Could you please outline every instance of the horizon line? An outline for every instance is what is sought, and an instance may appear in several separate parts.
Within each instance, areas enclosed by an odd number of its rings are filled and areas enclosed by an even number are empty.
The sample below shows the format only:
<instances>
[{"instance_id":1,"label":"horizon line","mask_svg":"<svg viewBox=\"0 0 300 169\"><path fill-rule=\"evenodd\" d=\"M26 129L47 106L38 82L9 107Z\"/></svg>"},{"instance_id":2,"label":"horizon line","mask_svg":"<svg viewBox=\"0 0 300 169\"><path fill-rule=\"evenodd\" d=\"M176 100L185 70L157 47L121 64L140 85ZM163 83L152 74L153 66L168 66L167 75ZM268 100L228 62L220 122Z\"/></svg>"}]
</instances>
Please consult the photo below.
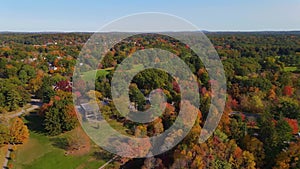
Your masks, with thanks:
<instances>
[{"instance_id":1,"label":"horizon line","mask_svg":"<svg viewBox=\"0 0 300 169\"><path fill-rule=\"evenodd\" d=\"M36 31L29 31L11 30L0 30L0 33L113 33L111 32L118 33L127 33L124 31L125 32L113 31L109 32L91 31L73 31L55 30ZM237 33L248 33L271 32L300 32L300 29L292 29L290 30L199 30L200 32L217 33L228 33L232 32ZM179 31L174 31L168 30L170 31L156 31L152 33L158 32L156 33L163 32L198 32L196 31L188 31L190 30L183 31L185 30ZM148 33L146 32L141 32L144 33ZM134 32L133 30L132 32Z\"/></svg>"}]
</instances>

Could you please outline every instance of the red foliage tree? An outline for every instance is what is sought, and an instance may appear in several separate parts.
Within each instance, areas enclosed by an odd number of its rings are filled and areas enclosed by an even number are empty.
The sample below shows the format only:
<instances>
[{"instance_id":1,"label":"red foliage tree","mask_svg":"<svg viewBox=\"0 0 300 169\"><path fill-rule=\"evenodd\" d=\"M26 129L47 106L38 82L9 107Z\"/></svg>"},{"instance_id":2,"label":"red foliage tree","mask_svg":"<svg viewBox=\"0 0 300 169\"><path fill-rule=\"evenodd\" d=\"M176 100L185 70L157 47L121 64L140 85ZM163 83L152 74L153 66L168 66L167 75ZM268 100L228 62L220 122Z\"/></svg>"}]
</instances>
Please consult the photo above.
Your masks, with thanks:
<instances>
[{"instance_id":1,"label":"red foliage tree","mask_svg":"<svg viewBox=\"0 0 300 169\"><path fill-rule=\"evenodd\" d=\"M293 95L293 88L290 86L285 86L283 90L283 95L288 96L289 96L289 97Z\"/></svg>"},{"instance_id":2,"label":"red foliage tree","mask_svg":"<svg viewBox=\"0 0 300 169\"><path fill-rule=\"evenodd\" d=\"M68 80L65 80L58 82L55 87L55 90L60 90L70 92L72 91L72 87L70 82Z\"/></svg>"},{"instance_id":3,"label":"red foliage tree","mask_svg":"<svg viewBox=\"0 0 300 169\"><path fill-rule=\"evenodd\" d=\"M75 81L73 85L74 89L77 91L81 92L82 95L82 91L83 93L86 89L86 85L85 81L80 79L80 80Z\"/></svg>"},{"instance_id":4,"label":"red foliage tree","mask_svg":"<svg viewBox=\"0 0 300 169\"><path fill-rule=\"evenodd\" d=\"M175 81L172 82L173 88L173 90L178 93L180 93L180 88L177 82Z\"/></svg>"},{"instance_id":5,"label":"red foliage tree","mask_svg":"<svg viewBox=\"0 0 300 169\"><path fill-rule=\"evenodd\" d=\"M292 134L297 134L299 129L297 120L296 119L292 119L286 118L285 119L289 125L292 129Z\"/></svg>"},{"instance_id":6,"label":"red foliage tree","mask_svg":"<svg viewBox=\"0 0 300 169\"><path fill-rule=\"evenodd\" d=\"M240 114L242 121L245 121L246 120L246 116L242 113Z\"/></svg>"}]
</instances>

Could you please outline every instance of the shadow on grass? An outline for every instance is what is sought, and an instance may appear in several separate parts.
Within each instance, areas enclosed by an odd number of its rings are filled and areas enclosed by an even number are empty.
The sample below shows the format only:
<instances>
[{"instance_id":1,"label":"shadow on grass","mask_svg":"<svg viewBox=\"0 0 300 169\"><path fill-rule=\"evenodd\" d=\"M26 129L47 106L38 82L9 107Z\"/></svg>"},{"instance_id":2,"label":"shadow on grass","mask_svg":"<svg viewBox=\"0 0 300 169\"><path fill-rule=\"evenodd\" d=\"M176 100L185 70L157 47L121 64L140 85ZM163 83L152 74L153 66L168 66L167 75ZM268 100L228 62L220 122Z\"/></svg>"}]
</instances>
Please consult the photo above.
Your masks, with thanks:
<instances>
[{"instance_id":1,"label":"shadow on grass","mask_svg":"<svg viewBox=\"0 0 300 169\"><path fill-rule=\"evenodd\" d=\"M44 130L43 121L44 121L43 117L36 115L26 115L28 116L24 116L25 122L26 120L26 125L27 125L29 130L36 133L48 136L48 135L45 129ZM68 139L64 137L51 137L50 140L53 146L58 148L66 150L68 146Z\"/></svg>"},{"instance_id":2,"label":"shadow on grass","mask_svg":"<svg viewBox=\"0 0 300 169\"><path fill-rule=\"evenodd\" d=\"M93 157L94 157L98 160L103 160L107 161L111 159L112 157L113 159L114 154L111 153L104 150L100 150L102 151L96 151L93 153Z\"/></svg>"},{"instance_id":3,"label":"shadow on grass","mask_svg":"<svg viewBox=\"0 0 300 169\"><path fill-rule=\"evenodd\" d=\"M54 138L51 138L50 141L51 141L53 146L64 150L67 150L68 146L68 139L64 137L58 137Z\"/></svg>"},{"instance_id":4,"label":"shadow on grass","mask_svg":"<svg viewBox=\"0 0 300 169\"><path fill-rule=\"evenodd\" d=\"M47 132L44 130L43 123L43 117L42 117L35 115L28 115L23 118L26 120L26 125L27 125L29 130L37 133L44 134Z\"/></svg>"}]
</instances>

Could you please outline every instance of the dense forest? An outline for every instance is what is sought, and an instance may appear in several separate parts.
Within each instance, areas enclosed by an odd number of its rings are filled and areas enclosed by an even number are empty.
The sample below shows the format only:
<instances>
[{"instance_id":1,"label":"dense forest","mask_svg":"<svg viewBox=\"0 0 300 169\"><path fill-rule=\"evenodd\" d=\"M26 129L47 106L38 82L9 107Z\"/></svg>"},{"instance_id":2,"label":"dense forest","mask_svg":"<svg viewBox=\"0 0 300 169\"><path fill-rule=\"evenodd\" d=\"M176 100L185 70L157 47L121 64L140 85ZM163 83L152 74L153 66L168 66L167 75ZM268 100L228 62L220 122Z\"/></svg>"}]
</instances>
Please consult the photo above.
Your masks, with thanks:
<instances>
[{"instance_id":1,"label":"dense forest","mask_svg":"<svg viewBox=\"0 0 300 169\"><path fill-rule=\"evenodd\" d=\"M224 67L227 81L227 96L225 109L217 129L211 137L204 143L198 143L199 136L209 111L210 99L214 93L211 92L211 82L208 73L201 61L189 46L169 37L156 34L144 34L133 36L118 43L106 53L102 62L98 63L94 51L87 51L81 61L89 64L84 64L81 69L86 72L85 77L95 66L99 70L96 77L94 90L85 90L90 82L83 80L73 84L72 78L76 61L83 46L93 34L87 33L4 33L0 34L0 115L4 115L20 109L30 102L32 97L42 100L43 104L38 113L41 118L44 131L49 138L75 129L79 126L74 106L72 94L76 94L78 98L95 94L99 102L112 99L110 85L114 72L114 68L128 56L139 50L158 47L171 52L179 57L186 63L197 78L197 82L199 87L200 105L197 119L192 129L184 140L170 150L160 155L145 159L133 159L120 157L117 165L110 167L119 168L198 168L237 169L272 168L277 169L300 168L300 142L299 137L300 107L300 32L205 32L219 55ZM175 80L168 74L160 70L150 69L141 72L135 76L129 87L130 100L138 111L150 108L146 98L154 89L160 88L167 98L167 105L163 114L153 122L144 124L137 124L121 116L112 101L100 106L101 112L105 119L119 126L119 130L133 137L147 137L159 134L168 129L174 122L180 109L180 88ZM19 144L28 138L29 133L21 118L17 118L11 121L1 117L0 122L0 146L8 144ZM165 140L170 142L175 135ZM125 153L130 149L119 149ZM72 93L72 89L80 91Z\"/></svg>"}]
</instances>

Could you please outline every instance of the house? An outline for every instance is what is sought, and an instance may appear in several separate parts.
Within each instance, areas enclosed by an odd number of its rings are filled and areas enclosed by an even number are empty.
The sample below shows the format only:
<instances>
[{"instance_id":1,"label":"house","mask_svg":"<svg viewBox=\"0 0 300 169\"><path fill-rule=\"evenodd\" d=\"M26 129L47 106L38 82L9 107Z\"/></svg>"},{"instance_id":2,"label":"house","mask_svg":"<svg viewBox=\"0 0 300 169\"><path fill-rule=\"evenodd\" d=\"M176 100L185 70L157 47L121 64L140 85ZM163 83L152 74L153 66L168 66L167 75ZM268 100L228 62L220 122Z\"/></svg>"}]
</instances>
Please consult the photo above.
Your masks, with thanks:
<instances>
[{"instance_id":1,"label":"house","mask_svg":"<svg viewBox=\"0 0 300 169\"><path fill-rule=\"evenodd\" d=\"M103 119L99 110L99 108L97 104L98 103L85 103L80 105L82 111L81 112L82 116L83 114L83 119L88 121L91 122L98 122L103 120Z\"/></svg>"}]
</instances>

